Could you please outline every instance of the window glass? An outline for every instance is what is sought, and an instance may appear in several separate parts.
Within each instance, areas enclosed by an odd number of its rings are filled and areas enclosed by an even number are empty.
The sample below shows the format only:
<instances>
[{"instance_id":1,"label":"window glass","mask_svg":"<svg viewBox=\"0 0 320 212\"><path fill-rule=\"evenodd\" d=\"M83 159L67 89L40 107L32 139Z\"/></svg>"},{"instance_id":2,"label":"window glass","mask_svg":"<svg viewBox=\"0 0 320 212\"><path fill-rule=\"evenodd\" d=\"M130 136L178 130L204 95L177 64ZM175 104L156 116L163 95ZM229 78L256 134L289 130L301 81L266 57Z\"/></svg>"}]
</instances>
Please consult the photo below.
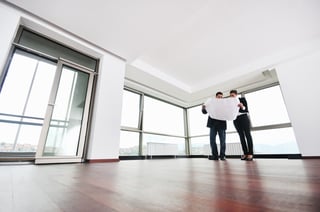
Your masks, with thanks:
<instances>
[{"instance_id":1,"label":"window glass","mask_svg":"<svg viewBox=\"0 0 320 212\"><path fill-rule=\"evenodd\" d=\"M143 135L143 155L148 155L148 151L147 147L148 143L159 143L172 145L170 144L176 144L178 149L178 154L180 155L184 155L186 154L185 147L185 139L183 138L181 138L166 136L157 135L145 133ZM166 154L166 148L161 147L159 147L164 149L159 149L159 153L163 155L167 155ZM163 151L163 154L162 153Z\"/></svg>"},{"instance_id":2,"label":"window glass","mask_svg":"<svg viewBox=\"0 0 320 212\"><path fill-rule=\"evenodd\" d=\"M123 94L122 113L121 125L124 126L129 127L138 128L139 114L140 108L139 110L140 100L140 95L126 90L124 90Z\"/></svg>"},{"instance_id":3,"label":"window glass","mask_svg":"<svg viewBox=\"0 0 320 212\"><path fill-rule=\"evenodd\" d=\"M226 132L236 132L236 130L234 126L233 121L227 121L227 128Z\"/></svg>"},{"instance_id":4,"label":"window glass","mask_svg":"<svg viewBox=\"0 0 320 212\"><path fill-rule=\"evenodd\" d=\"M120 148L119 152L120 156L138 156L139 154L139 133L135 132L121 131L120 136Z\"/></svg>"},{"instance_id":5,"label":"window glass","mask_svg":"<svg viewBox=\"0 0 320 212\"><path fill-rule=\"evenodd\" d=\"M211 155L210 144L209 140L209 136L202 136L204 137L199 137L191 138L190 141L190 154L193 155Z\"/></svg>"},{"instance_id":6,"label":"window glass","mask_svg":"<svg viewBox=\"0 0 320 212\"><path fill-rule=\"evenodd\" d=\"M227 133L226 136L226 143L240 143L240 139L238 133L236 132L232 133Z\"/></svg>"},{"instance_id":7,"label":"window glass","mask_svg":"<svg viewBox=\"0 0 320 212\"><path fill-rule=\"evenodd\" d=\"M190 145L191 155L211 155L211 151L210 142L209 136L202 136L200 137L191 138L190 141ZM226 134L226 155L240 155L242 151L241 146L238 135L237 133ZM220 141L218 135L216 141L219 152L220 152Z\"/></svg>"},{"instance_id":8,"label":"window glass","mask_svg":"<svg viewBox=\"0 0 320 212\"><path fill-rule=\"evenodd\" d=\"M148 97L144 97L144 102L143 127L144 131L154 132L172 135L184 136L184 128L183 109L179 107Z\"/></svg>"},{"instance_id":9,"label":"window glass","mask_svg":"<svg viewBox=\"0 0 320 212\"><path fill-rule=\"evenodd\" d=\"M189 128L189 132L190 136L202 135L206 135L209 134L209 128L206 127L207 124L208 114L203 114L201 110L202 108L201 104L200 106L193 107L188 109Z\"/></svg>"},{"instance_id":10,"label":"window glass","mask_svg":"<svg viewBox=\"0 0 320 212\"><path fill-rule=\"evenodd\" d=\"M254 153L257 154L299 154L299 150L296 141L292 127L288 128L274 129L269 130L265 130L253 131L252 134L254 145Z\"/></svg>"},{"instance_id":11,"label":"window glass","mask_svg":"<svg viewBox=\"0 0 320 212\"><path fill-rule=\"evenodd\" d=\"M209 134L209 128L206 127L207 124L208 114L203 114L201 111L202 105L194 107L188 109L189 129L189 134L190 136L207 135ZM227 121L227 128L226 132L235 132L236 130L234 126L233 121Z\"/></svg>"},{"instance_id":12,"label":"window glass","mask_svg":"<svg viewBox=\"0 0 320 212\"><path fill-rule=\"evenodd\" d=\"M22 51L20 50L15 50L0 93L0 152L36 152L37 147L45 114L47 107L56 68L56 64L50 61Z\"/></svg>"},{"instance_id":13,"label":"window glass","mask_svg":"<svg viewBox=\"0 0 320 212\"><path fill-rule=\"evenodd\" d=\"M253 127L260 126L276 124L286 123L290 122L282 96L281 91L279 86L276 86L256 91L245 95L246 99L248 103L248 107L250 115L251 123Z\"/></svg>"}]
</instances>

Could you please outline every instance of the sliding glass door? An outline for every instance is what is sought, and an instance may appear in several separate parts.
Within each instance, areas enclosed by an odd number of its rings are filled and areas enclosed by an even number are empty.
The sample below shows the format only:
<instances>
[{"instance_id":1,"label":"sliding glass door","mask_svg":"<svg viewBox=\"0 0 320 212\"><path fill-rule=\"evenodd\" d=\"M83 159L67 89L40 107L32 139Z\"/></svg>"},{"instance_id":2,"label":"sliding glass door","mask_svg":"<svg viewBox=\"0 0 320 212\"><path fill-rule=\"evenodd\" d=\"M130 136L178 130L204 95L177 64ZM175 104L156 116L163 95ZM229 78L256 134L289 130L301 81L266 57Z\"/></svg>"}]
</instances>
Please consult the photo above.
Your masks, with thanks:
<instances>
[{"instance_id":1,"label":"sliding glass door","mask_svg":"<svg viewBox=\"0 0 320 212\"><path fill-rule=\"evenodd\" d=\"M81 162L83 157L83 153L89 109L90 100L92 89L93 77L93 73L89 70L78 66L72 65L64 61L59 61L54 81L52 92L51 92L40 140L36 156L36 163L78 162Z\"/></svg>"},{"instance_id":2,"label":"sliding glass door","mask_svg":"<svg viewBox=\"0 0 320 212\"><path fill-rule=\"evenodd\" d=\"M35 163L82 162L87 124L94 75L94 71L62 59L54 60L50 60L22 50L16 49L14 52L6 74L3 78L3 83L0 92L0 156L3 158L16 158L17 161L23 158L35 159Z\"/></svg>"},{"instance_id":3,"label":"sliding glass door","mask_svg":"<svg viewBox=\"0 0 320 212\"><path fill-rule=\"evenodd\" d=\"M50 96L43 128L42 129L40 142L36 157L36 163L76 162L80 162L82 159L85 140L87 117L88 117L91 92L93 78L93 74L88 70L59 61L52 91Z\"/></svg>"}]
</instances>

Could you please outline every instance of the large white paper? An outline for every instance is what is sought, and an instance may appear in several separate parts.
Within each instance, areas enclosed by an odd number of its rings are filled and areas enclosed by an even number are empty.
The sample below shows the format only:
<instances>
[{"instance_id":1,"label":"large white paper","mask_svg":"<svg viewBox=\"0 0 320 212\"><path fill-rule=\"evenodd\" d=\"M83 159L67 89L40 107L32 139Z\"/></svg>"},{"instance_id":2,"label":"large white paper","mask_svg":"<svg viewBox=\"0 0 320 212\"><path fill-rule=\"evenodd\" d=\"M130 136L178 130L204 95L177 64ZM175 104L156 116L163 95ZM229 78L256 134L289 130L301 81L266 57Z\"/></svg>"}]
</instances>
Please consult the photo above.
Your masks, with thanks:
<instances>
[{"instance_id":1,"label":"large white paper","mask_svg":"<svg viewBox=\"0 0 320 212\"><path fill-rule=\"evenodd\" d=\"M239 109L238 104L240 103L238 98L230 97L228 98L210 98L206 103L205 102L206 110L211 118L221 120L235 120L238 114Z\"/></svg>"}]
</instances>

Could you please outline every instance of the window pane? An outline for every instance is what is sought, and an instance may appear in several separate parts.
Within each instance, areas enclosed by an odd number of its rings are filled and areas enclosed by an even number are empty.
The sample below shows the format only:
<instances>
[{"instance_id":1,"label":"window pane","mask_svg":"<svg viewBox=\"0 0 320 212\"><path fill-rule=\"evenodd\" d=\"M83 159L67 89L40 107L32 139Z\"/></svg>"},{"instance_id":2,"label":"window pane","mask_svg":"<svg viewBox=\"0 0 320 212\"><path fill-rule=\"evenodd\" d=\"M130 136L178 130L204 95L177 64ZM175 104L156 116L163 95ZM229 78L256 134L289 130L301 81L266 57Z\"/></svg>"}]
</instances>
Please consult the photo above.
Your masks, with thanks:
<instances>
[{"instance_id":1,"label":"window pane","mask_svg":"<svg viewBox=\"0 0 320 212\"><path fill-rule=\"evenodd\" d=\"M202 137L191 138L190 140L191 146L190 148L191 152L191 155L211 155L211 149L210 145L209 136L204 136ZM240 155L242 151L240 142L237 133L230 133L232 134L227 134L226 149L226 155ZM217 141L216 139L218 150L219 153L220 151L220 142L217 134Z\"/></svg>"},{"instance_id":2,"label":"window pane","mask_svg":"<svg viewBox=\"0 0 320 212\"><path fill-rule=\"evenodd\" d=\"M227 121L227 128L226 132L236 132L236 130L234 126L233 121Z\"/></svg>"},{"instance_id":3,"label":"window pane","mask_svg":"<svg viewBox=\"0 0 320 212\"><path fill-rule=\"evenodd\" d=\"M3 86L1 91L0 100L0 109L1 113L14 114L19 114L19 115L23 114L26 103L29 94L30 86L32 88L33 78L37 70L38 61L32 58L23 55L19 53L15 53L13 57ZM39 117L43 116L43 114L40 115L38 114Z\"/></svg>"},{"instance_id":4,"label":"window pane","mask_svg":"<svg viewBox=\"0 0 320 212\"><path fill-rule=\"evenodd\" d=\"M121 130L120 137L120 153L119 151L120 156L138 156L139 154L139 133L134 132L122 131Z\"/></svg>"},{"instance_id":5,"label":"window pane","mask_svg":"<svg viewBox=\"0 0 320 212\"><path fill-rule=\"evenodd\" d=\"M210 144L209 140L209 136L203 136L205 137L201 137L191 138L190 141L190 154L193 155L211 155Z\"/></svg>"},{"instance_id":6,"label":"window pane","mask_svg":"<svg viewBox=\"0 0 320 212\"><path fill-rule=\"evenodd\" d=\"M53 81L56 68L56 66L54 65L43 62L40 61L37 68L37 72L34 78L28 102L26 109L25 115L30 116L38 117L42 117L45 113L47 108L47 104ZM43 100L44 101L39 101L39 99Z\"/></svg>"},{"instance_id":7,"label":"window pane","mask_svg":"<svg viewBox=\"0 0 320 212\"><path fill-rule=\"evenodd\" d=\"M56 64L52 62L31 54L16 49L12 59L0 93L0 140L1 146L0 151L23 152L35 152L37 147L43 122L44 117L47 107L56 68Z\"/></svg>"},{"instance_id":8,"label":"window pane","mask_svg":"<svg viewBox=\"0 0 320 212\"><path fill-rule=\"evenodd\" d=\"M174 135L184 136L184 128L183 109L179 107L148 97L145 97L144 106L143 130L145 131L161 133L165 134Z\"/></svg>"},{"instance_id":9,"label":"window pane","mask_svg":"<svg viewBox=\"0 0 320 212\"><path fill-rule=\"evenodd\" d=\"M234 133L227 133L226 136L226 143L240 143L240 139L238 133L236 132Z\"/></svg>"},{"instance_id":10,"label":"window pane","mask_svg":"<svg viewBox=\"0 0 320 212\"><path fill-rule=\"evenodd\" d=\"M263 130L257 131L253 131L252 133L254 148L254 153L257 154L299 154L299 151L292 128L280 128L282 129Z\"/></svg>"},{"instance_id":11,"label":"window pane","mask_svg":"<svg viewBox=\"0 0 320 212\"><path fill-rule=\"evenodd\" d=\"M202 106L201 105L196 107L190 108L188 109L189 127L189 132L190 136L207 135L209 134L210 129L206 127L207 123L208 115L206 114L202 114L201 109ZM235 132L236 130L234 126L233 121L227 121L227 128L226 132Z\"/></svg>"},{"instance_id":12,"label":"window pane","mask_svg":"<svg viewBox=\"0 0 320 212\"><path fill-rule=\"evenodd\" d=\"M269 88L250 93L245 95L248 103L248 107L252 124L252 126L259 126L277 124L284 123L288 123L290 122L282 96L279 85Z\"/></svg>"},{"instance_id":13,"label":"window pane","mask_svg":"<svg viewBox=\"0 0 320 212\"><path fill-rule=\"evenodd\" d=\"M147 155L147 145L149 142L152 143L177 144L178 146L178 154L181 155L186 155L185 148L185 139L183 138L179 138L167 136L162 136L158 135L148 134L144 133L146 134L143 134L143 155ZM164 154L162 155L166 155L164 150Z\"/></svg>"},{"instance_id":14,"label":"window pane","mask_svg":"<svg viewBox=\"0 0 320 212\"><path fill-rule=\"evenodd\" d=\"M86 98L87 96L87 91L89 83L89 74L67 66L63 66L55 101L47 136L43 156L76 156L78 152L78 146L81 132L81 128L84 116Z\"/></svg>"},{"instance_id":15,"label":"window pane","mask_svg":"<svg viewBox=\"0 0 320 212\"><path fill-rule=\"evenodd\" d=\"M140 95L135 93L124 90L123 97L122 114L121 125L124 126L129 127L138 128L139 112L140 99Z\"/></svg>"},{"instance_id":16,"label":"window pane","mask_svg":"<svg viewBox=\"0 0 320 212\"><path fill-rule=\"evenodd\" d=\"M206 127L207 124L208 114L203 114L201 111L202 106L201 105L196 107L190 108L188 109L189 127L189 132L190 136L203 135L205 135L209 133L209 128Z\"/></svg>"}]
</instances>

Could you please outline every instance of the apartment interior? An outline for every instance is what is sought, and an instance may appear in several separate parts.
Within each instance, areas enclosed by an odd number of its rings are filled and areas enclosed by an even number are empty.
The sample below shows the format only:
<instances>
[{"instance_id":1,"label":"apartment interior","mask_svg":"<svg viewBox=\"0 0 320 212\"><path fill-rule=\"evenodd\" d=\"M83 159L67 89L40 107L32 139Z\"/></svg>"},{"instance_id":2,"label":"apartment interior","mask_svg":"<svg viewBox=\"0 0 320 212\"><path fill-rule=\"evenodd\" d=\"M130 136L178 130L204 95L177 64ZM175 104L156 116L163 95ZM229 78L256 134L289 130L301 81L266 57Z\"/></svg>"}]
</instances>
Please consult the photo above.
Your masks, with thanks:
<instances>
[{"instance_id":1,"label":"apartment interior","mask_svg":"<svg viewBox=\"0 0 320 212\"><path fill-rule=\"evenodd\" d=\"M320 184L319 169L320 147L318 103L320 56L320 2L316 0L242 1L184 1L180 0L166 1L79 1L2 0L0 4L0 20L2 31L0 37L0 184L2 188L0 206L5 211L233 211L319 211ZM206 125L207 116L201 113L201 105L219 90L228 99L230 89L235 89L248 100L255 152L253 161L240 161L241 147L237 133L231 120L227 124L227 161L212 161L207 159L211 153Z\"/></svg>"}]
</instances>

